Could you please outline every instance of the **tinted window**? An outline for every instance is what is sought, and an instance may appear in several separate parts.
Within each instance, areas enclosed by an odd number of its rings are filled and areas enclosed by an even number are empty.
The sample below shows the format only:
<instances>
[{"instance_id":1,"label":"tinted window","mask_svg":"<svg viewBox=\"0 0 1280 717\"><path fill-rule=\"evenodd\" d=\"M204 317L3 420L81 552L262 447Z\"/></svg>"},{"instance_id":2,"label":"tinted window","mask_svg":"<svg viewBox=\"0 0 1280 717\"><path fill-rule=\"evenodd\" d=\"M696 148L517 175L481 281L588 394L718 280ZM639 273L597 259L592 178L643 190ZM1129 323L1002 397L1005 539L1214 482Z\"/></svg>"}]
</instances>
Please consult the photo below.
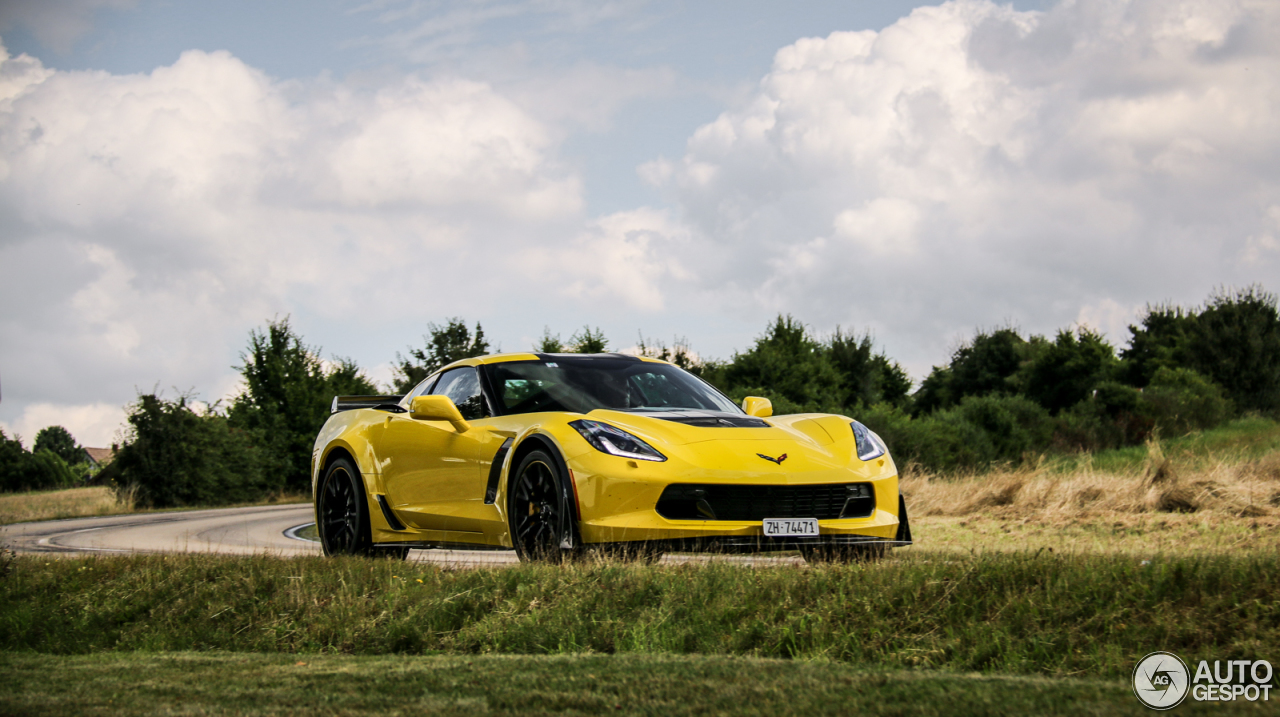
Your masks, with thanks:
<instances>
[{"instance_id":1,"label":"tinted window","mask_svg":"<svg viewBox=\"0 0 1280 717\"><path fill-rule=\"evenodd\" d=\"M567 411L585 413L601 408L619 410L709 410L742 415L741 409L709 385L675 366L623 359L558 359L554 361L535 361L494 364L487 367L505 412L511 414L545 411Z\"/></svg>"},{"instance_id":2,"label":"tinted window","mask_svg":"<svg viewBox=\"0 0 1280 717\"><path fill-rule=\"evenodd\" d=\"M461 367L447 371L441 375L429 395L447 395L458 408L464 419L475 420L484 417L483 400L476 369L472 367Z\"/></svg>"},{"instance_id":3,"label":"tinted window","mask_svg":"<svg viewBox=\"0 0 1280 717\"><path fill-rule=\"evenodd\" d=\"M411 398L423 395L431 395L431 389L438 376L432 376L422 382L409 393L407 397Z\"/></svg>"}]
</instances>

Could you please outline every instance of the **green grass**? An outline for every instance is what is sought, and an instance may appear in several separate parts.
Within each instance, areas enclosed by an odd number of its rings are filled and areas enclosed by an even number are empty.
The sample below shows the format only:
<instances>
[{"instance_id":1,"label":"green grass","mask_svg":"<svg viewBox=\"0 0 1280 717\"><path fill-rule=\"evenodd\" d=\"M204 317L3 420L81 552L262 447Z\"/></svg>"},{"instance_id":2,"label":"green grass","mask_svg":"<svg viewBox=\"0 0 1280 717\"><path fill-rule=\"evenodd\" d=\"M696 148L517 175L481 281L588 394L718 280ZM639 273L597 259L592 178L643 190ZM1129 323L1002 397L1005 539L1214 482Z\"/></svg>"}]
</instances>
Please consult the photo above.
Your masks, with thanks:
<instances>
[{"instance_id":1,"label":"green grass","mask_svg":"<svg viewBox=\"0 0 1280 717\"><path fill-rule=\"evenodd\" d=\"M867 670L837 663L725 657L655 655L493 656L304 656L184 652L167 654L114 653L67 657L27 654L0 654L0 713L32 715L150 715L154 714L247 715L339 714L346 715L601 714L724 715L1081 715L1136 714L1144 712L1124 679L1055 678L960 674L921 670ZM1190 700L1177 713L1206 714L1264 714L1271 705L1264 703L1193 704Z\"/></svg>"},{"instance_id":2,"label":"green grass","mask_svg":"<svg viewBox=\"0 0 1280 717\"><path fill-rule=\"evenodd\" d=\"M1154 650L1170 650L1187 659L1275 659L1274 646L1280 643L1280 556L1157 557L1146 565L1133 557L1044 553L969 556L920 553L872 565L754 568L727 563L650 567L615 563L458 570L386 561L179 556L141 556L54 560L20 557L0 584L0 651L62 654L199 650L301 654L692 654L828 660L888 668L920 667L1030 675L1125 677L1139 657Z\"/></svg>"},{"instance_id":3,"label":"green grass","mask_svg":"<svg viewBox=\"0 0 1280 717\"><path fill-rule=\"evenodd\" d=\"M1164 455L1188 469L1198 469L1220 461L1239 462L1254 461L1280 450L1280 422L1259 416L1253 416L1234 420L1212 429L1181 436L1161 437L1160 442ZM1133 472L1143 468L1150 455L1146 446L1132 446L1088 454L1051 457L1050 462L1056 472L1069 473L1078 471L1086 462L1096 470L1119 473Z\"/></svg>"}]
</instances>

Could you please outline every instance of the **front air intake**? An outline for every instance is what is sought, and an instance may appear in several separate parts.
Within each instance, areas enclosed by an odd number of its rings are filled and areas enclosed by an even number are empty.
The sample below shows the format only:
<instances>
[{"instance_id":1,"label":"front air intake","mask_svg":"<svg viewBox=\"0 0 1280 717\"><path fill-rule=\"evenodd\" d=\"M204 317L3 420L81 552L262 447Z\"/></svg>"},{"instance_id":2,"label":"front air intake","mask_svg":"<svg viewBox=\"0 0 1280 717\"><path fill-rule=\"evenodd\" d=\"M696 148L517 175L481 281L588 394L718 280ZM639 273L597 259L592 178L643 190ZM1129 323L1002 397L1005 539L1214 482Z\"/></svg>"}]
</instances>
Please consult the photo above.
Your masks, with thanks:
<instances>
[{"instance_id":1,"label":"front air intake","mask_svg":"<svg viewBox=\"0 0 1280 717\"><path fill-rule=\"evenodd\" d=\"M660 516L672 520L758 521L767 518L816 518L820 520L868 517L875 511L874 490L870 483L843 483L793 486L761 485L679 484L667 486L655 507Z\"/></svg>"}]
</instances>

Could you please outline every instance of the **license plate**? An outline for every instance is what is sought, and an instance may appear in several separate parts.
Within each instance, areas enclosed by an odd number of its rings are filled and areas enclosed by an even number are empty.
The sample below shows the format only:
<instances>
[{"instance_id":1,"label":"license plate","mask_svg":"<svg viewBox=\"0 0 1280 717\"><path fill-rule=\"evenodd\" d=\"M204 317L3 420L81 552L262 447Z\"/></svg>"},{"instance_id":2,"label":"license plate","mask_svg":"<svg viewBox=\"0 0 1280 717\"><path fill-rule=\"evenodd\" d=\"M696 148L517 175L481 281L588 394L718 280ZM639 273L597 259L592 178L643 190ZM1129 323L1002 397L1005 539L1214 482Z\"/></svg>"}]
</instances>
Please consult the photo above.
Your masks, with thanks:
<instances>
[{"instance_id":1,"label":"license plate","mask_svg":"<svg viewBox=\"0 0 1280 717\"><path fill-rule=\"evenodd\" d=\"M819 532L818 520L813 518L772 519L766 518L763 522L764 535L768 537L785 537L818 536Z\"/></svg>"}]
</instances>

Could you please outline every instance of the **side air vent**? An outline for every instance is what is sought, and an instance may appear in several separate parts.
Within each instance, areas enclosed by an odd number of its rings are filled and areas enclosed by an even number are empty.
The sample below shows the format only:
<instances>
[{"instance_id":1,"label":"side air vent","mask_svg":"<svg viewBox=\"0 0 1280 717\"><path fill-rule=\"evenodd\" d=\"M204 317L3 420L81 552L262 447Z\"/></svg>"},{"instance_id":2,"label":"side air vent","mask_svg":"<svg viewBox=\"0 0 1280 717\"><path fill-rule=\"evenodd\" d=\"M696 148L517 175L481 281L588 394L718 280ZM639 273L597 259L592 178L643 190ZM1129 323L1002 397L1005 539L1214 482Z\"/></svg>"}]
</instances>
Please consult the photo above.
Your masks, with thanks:
<instances>
[{"instance_id":1,"label":"side air vent","mask_svg":"<svg viewBox=\"0 0 1280 717\"><path fill-rule=\"evenodd\" d=\"M377 500L383 514L391 529L399 531L405 530L404 524L399 520L390 507L384 495L378 494Z\"/></svg>"}]
</instances>

